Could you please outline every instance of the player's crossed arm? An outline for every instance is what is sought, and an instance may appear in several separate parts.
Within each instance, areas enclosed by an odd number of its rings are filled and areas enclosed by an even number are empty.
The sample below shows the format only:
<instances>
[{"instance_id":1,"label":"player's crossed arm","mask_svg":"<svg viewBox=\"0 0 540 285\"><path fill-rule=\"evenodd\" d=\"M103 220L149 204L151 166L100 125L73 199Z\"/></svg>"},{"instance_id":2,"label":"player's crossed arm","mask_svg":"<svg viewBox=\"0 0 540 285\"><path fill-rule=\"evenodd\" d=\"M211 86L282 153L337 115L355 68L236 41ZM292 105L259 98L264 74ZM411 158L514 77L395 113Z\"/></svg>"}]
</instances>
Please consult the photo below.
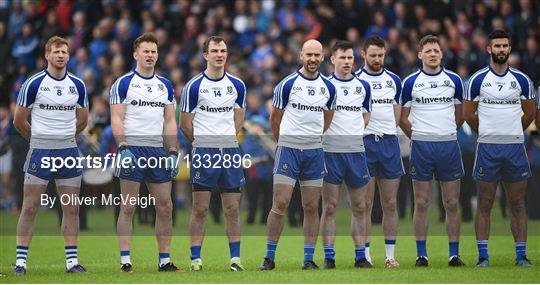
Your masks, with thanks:
<instances>
[{"instance_id":1,"label":"player's crossed arm","mask_svg":"<svg viewBox=\"0 0 540 285\"><path fill-rule=\"evenodd\" d=\"M540 88L539 86L536 98L537 102L536 111L536 118L535 122L538 130L540 130L540 98L539 94L540 92Z\"/></svg>"}]
</instances>

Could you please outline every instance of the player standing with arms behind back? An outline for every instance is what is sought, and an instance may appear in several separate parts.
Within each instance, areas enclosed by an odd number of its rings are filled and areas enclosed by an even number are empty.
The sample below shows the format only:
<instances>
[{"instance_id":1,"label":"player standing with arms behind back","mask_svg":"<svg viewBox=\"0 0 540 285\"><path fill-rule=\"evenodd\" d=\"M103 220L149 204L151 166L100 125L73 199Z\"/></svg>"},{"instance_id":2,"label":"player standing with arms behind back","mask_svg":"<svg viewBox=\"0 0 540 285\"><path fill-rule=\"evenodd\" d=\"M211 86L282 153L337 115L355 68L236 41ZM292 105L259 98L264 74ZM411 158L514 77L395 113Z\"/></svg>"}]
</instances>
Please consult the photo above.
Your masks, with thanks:
<instances>
[{"instance_id":1,"label":"player standing with arms behind back","mask_svg":"<svg viewBox=\"0 0 540 285\"><path fill-rule=\"evenodd\" d=\"M336 89L336 110L330 126L323 136L323 146L327 173L324 178L322 198L323 198L323 210L321 220L321 232L324 246L325 259L323 269L335 269L335 254L334 245L336 228L334 216L339 198L339 191L343 181L347 186L352 214L351 221L351 232L355 247L355 267L366 268L372 267L365 256L366 216L366 201L367 184L370 178L366 162L366 156L363 141L363 134L365 126L369 120L371 108L371 100L369 84L355 76L352 72L354 62L353 47L352 43L347 41L337 41L332 48L331 62L334 66L334 73L329 77L329 81L333 83Z\"/></svg>"},{"instance_id":2,"label":"player standing with arms behind back","mask_svg":"<svg viewBox=\"0 0 540 285\"><path fill-rule=\"evenodd\" d=\"M401 81L398 76L384 68L384 62L386 47L385 40L376 34L366 39L361 53L364 58L364 67L357 71L356 75L370 84L372 109L371 118L364 132L364 141L369 172L372 177L368 186L368 191L366 203L367 213L366 217L367 223L366 257L371 264L370 250L371 216L376 182L378 186L383 214L382 226L385 239L386 257L385 268L392 268L399 267L399 263L395 260L394 253L398 228L397 195L400 179L404 172L397 134L397 127L402 109L399 104L401 93Z\"/></svg>"},{"instance_id":3,"label":"player standing with arms behind back","mask_svg":"<svg viewBox=\"0 0 540 285\"><path fill-rule=\"evenodd\" d=\"M67 72L66 67L69 60L69 46L66 40L57 36L49 38L45 46L45 57L47 61L47 69L34 75L25 81L18 96L14 117L14 125L24 138L30 141L30 147L24 167L25 174L23 203L17 229L16 263L14 269L14 275L26 275L26 262L29 246L32 239L35 217L40 207L40 197L51 179L55 179L58 196L67 195L71 197L78 196L80 191L82 168L70 168L64 167L55 171L42 165L42 158L49 158L76 159L80 156L75 137L86 127L88 116L88 100L85 86L82 80ZM62 203L62 227L66 257L66 273L82 273L86 272L85 268L78 263L77 237L79 228L79 205L75 203ZM31 125L27 120L31 114Z\"/></svg>"},{"instance_id":4,"label":"player standing with arms behind back","mask_svg":"<svg viewBox=\"0 0 540 285\"><path fill-rule=\"evenodd\" d=\"M182 94L181 111L181 129L193 146L190 169L193 188L192 198L193 202L190 224L191 252L191 271L202 271L201 249L205 233L205 223L213 188L219 187L225 216L227 234L231 259L229 267L231 271L245 271L240 261L240 226L239 207L241 196L241 188L245 183L242 165L239 161L243 161L237 141L236 134L241 130L244 120L246 96L246 87L242 80L224 71L228 53L227 45L224 39L216 36L211 36L203 43L203 55L207 63L207 69L190 80L185 86Z\"/></svg>"},{"instance_id":5,"label":"player standing with arms behind back","mask_svg":"<svg viewBox=\"0 0 540 285\"><path fill-rule=\"evenodd\" d=\"M476 72L471 78L467 90L464 113L468 124L478 133L478 142L473 173L476 180L478 200L477 213L475 221L476 236L479 256L477 267L484 267L489 266L488 244L491 210L499 180L504 183L510 211L510 224L515 243L516 257L516 265L527 267L533 266L526 256L527 220L525 209L525 198L527 179L531 176L531 172L524 144L524 130L534 121L535 109L534 92L531 80L523 73L508 66L508 60L511 50L510 34L501 30L495 30L488 37L488 45L487 50L491 57L489 66Z\"/></svg>"},{"instance_id":6,"label":"player standing with arms behind back","mask_svg":"<svg viewBox=\"0 0 540 285\"><path fill-rule=\"evenodd\" d=\"M319 73L319 68L324 59L323 48L320 42L313 40L308 40L303 44L299 59L303 62L302 68L286 77L274 88L273 107L270 119L273 134L278 142L273 173L273 204L267 221L267 251L259 270L273 270L275 266L275 251L284 226L284 216L289 204L296 181L300 182L302 204L304 215L303 227L304 231L304 262L303 269L309 270L318 268L313 259L318 233L319 223L318 207L325 173L324 156L321 139L324 131L330 126L335 108L335 86Z\"/></svg>"},{"instance_id":7,"label":"player standing with arms behind back","mask_svg":"<svg viewBox=\"0 0 540 285\"><path fill-rule=\"evenodd\" d=\"M458 212L458 206L460 191L460 180L464 173L459 146L457 139L457 129L463 124L462 113L463 84L458 75L445 69L441 65L443 56L438 37L431 35L427 35L420 40L418 56L422 63L422 68L404 79L401 99L402 109L400 125L405 134L411 138L410 175L413 181L414 203L413 223L416 240L417 252L416 267L428 267L428 260L426 243L428 224L428 211L433 175L439 181L442 189L442 198L446 214L446 229L449 241L449 266L456 267L465 266L459 256L460 222ZM412 114L412 122L409 121L409 114Z\"/></svg>"},{"instance_id":8,"label":"player standing with arms behind back","mask_svg":"<svg viewBox=\"0 0 540 285\"><path fill-rule=\"evenodd\" d=\"M156 216L155 231L159 251L158 260L158 272L174 272L181 271L170 261L170 246L172 234L172 218L171 179L178 174L177 127L175 116L175 98L172 83L167 79L155 74L155 65L158 59L158 40L153 34L147 33L138 37L133 44L133 56L136 61L136 68L118 79L111 87L110 93L111 115L111 123L114 136L118 145L118 151L123 162L132 162L130 167L116 169L116 174L120 179L121 194L125 197L138 197L141 182L146 182L149 192L155 199ZM130 253L132 230L132 220L137 205L129 203L121 203L117 224L117 233L120 250L121 268L123 272L129 273L133 272ZM150 167L152 160L158 161L157 167Z\"/></svg>"}]
</instances>

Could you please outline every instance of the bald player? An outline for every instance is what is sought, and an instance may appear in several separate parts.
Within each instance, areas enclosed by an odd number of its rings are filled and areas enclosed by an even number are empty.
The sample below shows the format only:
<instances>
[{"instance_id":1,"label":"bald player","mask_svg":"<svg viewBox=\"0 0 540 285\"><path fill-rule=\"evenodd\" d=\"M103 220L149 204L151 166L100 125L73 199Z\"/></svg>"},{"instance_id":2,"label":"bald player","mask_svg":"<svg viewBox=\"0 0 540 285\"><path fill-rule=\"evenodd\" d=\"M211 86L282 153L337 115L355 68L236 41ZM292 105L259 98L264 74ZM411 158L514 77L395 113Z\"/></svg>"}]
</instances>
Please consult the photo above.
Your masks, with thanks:
<instances>
[{"instance_id":1,"label":"bald player","mask_svg":"<svg viewBox=\"0 0 540 285\"><path fill-rule=\"evenodd\" d=\"M335 103L335 86L318 71L324 59L322 44L315 40L308 40L303 45L300 56L303 66L297 71L284 78L274 89L272 113L270 117L273 135L278 141L273 172L273 204L267 222L267 253L259 270L271 270L275 268L275 254L279 238L284 227L284 215L290 201L295 183L299 181L300 185L304 215L303 227L304 231L304 262L303 269L310 270L319 268L313 261L313 256L318 233L319 219L318 209L325 171L324 160L324 152L322 146L322 134L330 125L334 113Z\"/></svg>"}]
</instances>

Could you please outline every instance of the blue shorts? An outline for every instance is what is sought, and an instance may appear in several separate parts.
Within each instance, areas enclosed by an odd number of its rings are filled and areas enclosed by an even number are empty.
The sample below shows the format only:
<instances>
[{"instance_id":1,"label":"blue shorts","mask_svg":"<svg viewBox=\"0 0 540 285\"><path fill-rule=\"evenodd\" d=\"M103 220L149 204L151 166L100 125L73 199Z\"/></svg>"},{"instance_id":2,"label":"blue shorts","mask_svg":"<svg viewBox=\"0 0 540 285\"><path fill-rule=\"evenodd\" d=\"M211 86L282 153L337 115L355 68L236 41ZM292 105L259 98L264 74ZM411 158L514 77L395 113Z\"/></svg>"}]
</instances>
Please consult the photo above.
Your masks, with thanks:
<instances>
[{"instance_id":1,"label":"blue shorts","mask_svg":"<svg viewBox=\"0 0 540 285\"><path fill-rule=\"evenodd\" d=\"M135 165L135 169L127 169L117 168L115 175L121 179L124 179L137 182L158 183L163 183L171 181L170 172L166 170L165 159L167 156L163 147L135 146L128 146L128 148L134 155L138 162Z\"/></svg>"},{"instance_id":2,"label":"blue shorts","mask_svg":"<svg viewBox=\"0 0 540 285\"><path fill-rule=\"evenodd\" d=\"M368 135L364 137L365 152L367 159L367 164L370 176L387 179L393 179L398 178L405 174L402 160L400 152L398 137L394 135L386 135L382 136Z\"/></svg>"},{"instance_id":3,"label":"blue shorts","mask_svg":"<svg viewBox=\"0 0 540 285\"><path fill-rule=\"evenodd\" d=\"M449 141L435 142L419 141L413 140L411 143L410 168L410 177L415 180L424 181L432 180L434 175L436 180L441 181L454 181L464 177L464 172L460 149L457 141Z\"/></svg>"},{"instance_id":4,"label":"blue shorts","mask_svg":"<svg viewBox=\"0 0 540 285\"><path fill-rule=\"evenodd\" d=\"M310 149L304 150L282 146L278 146L276 150L275 160L273 172L274 175L281 175L286 176L294 180L302 181L311 181L322 180L325 174L325 165L324 152L322 148Z\"/></svg>"},{"instance_id":5,"label":"blue shorts","mask_svg":"<svg viewBox=\"0 0 540 285\"><path fill-rule=\"evenodd\" d=\"M229 189L239 188L245 184L245 180L242 166L243 158L239 148L211 148L195 147L192 151L190 166L190 172L192 183L212 188Z\"/></svg>"},{"instance_id":6,"label":"blue shorts","mask_svg":"<svg viewBox=\"0 0 540 285\"><path fill-rule=\"evenodd\" d=\"M22 170L27 173L48 181L52 179L66 179L80 176L83 172L82 164L78 162L80 155L78 148L74 147L73 148L57 149L43 149L31 148L28 153ZM64 165L60 167L55 167L60 165L60 158L64 163ZM58 164L52 160L58 159ZM82 167L77 167L78 165Z\"/></svg>"},{"instance_id":7,"label":"blue shorts","mask_svg":"<svg viewBox=\"0 0 540 285\"><path fill-rule=\"evenodd\" d=\"M370 177L366 162L366 156L364 152L346 153L340 153L326 152L324 154L327 173L324 178L325 182L338 185L345 181L346 185L351 189L356 189L364 186L368 184Z\"/></svg>"},{"instance_id":8,"label":"blue shorts","mask_svg":"<svg viewBox=\"0 0 540 285\"><path fill-rule=\"evenodd\" d=\"M473 173L474 178L477 180L493 182L498 181L515 182L525 180L531 176L530 168L527 157L525 148L523 144L501 144L479 143L478 142Z\"/></svg>"}]
</instances>

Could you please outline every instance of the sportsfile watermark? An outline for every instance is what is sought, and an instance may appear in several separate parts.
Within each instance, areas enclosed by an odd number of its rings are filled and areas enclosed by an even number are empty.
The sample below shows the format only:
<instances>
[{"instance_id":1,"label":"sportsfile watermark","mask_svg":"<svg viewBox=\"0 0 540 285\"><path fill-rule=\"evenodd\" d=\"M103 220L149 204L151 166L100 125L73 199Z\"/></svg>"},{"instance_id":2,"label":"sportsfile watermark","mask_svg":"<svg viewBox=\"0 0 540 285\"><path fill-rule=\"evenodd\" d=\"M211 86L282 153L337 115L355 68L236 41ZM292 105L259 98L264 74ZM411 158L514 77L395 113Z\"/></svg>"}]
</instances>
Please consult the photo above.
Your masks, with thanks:
<instances>
[{"instance_id":1,"label":"sportsfile watermark","mask_svg":"<svg viewBox=\"0 0 540 285\"><path fill-rule=\"evenodd\" d=\"M174 164L178 164L180 160L187 162L187 167L202 168L248 168L252 167L251 154L192 154L187 154L181 157L139 157L134 159L130 157L123 157L114 153L109 153L102 157L97 156L93 157L89 155L82 157L41 157L41 169L48 169L53 172L66 168L71 169L75 168L84 169L98 169L105 170L112 167L125 169L134 167L141 168L166 168Z\"/></svg>"}]
</instances>

